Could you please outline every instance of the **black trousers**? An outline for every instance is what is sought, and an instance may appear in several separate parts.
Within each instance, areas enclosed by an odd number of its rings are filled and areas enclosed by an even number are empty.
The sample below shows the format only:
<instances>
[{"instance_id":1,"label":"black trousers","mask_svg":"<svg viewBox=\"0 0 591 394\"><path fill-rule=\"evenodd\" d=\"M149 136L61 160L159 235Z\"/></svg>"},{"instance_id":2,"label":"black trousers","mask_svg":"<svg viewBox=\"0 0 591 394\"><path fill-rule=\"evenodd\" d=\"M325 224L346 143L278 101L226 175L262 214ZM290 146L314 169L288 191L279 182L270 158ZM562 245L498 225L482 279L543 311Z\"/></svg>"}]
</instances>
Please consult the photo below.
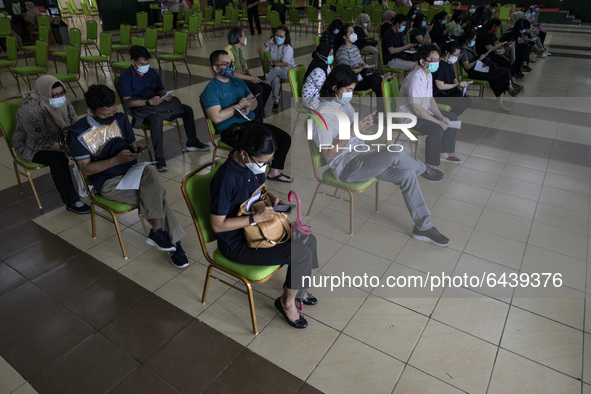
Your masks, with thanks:
<instances>
[{"instance_id":1,"label":"black trousers","mask_svg":"<svg viewBox=\"0 0 591 394\"><path fill-rule=\"evenodd\" d=\"M164 157L163 144L163 123L164 119L161 114L153 114L145 118L145 123L149 124L153 148L156 156L160 157ZM193 110L190 106L183 104L184 113L181 116L184 126L188 144L195 144L198 140L196 134L195 120ZM132 113L133 115L133 108Z\"/></svg>"},{"instance_id":2,"label":"black trousers","mask_svg":"<svg viewBox=\"0 0 591 394\"><path fill-rule=\"evenodd\" d=\"M69 161L63 152L55 151L40 151L33 156L33 161L40 164L49 165L52 178L57 189L64 204L69 205L73 204L79 201L79 197L74 187L69 166Z\"/></svg>"},{"instance_id":3,"label":"black trousers","mask_svg":"<svg viewBox=\"0 0 591 394\"><path fill-rule=\"evenodd\" d=\"M494 93L496 97L501 96L504 92L508 90L511 79L511 72L508 68L502 67L497 67L493 65L490 69L488 73L479 72L472 69L467 72L469 77L473 79L484 80L488 81L490 86Z\"/></svg>"},{"instance_id":4,"label":"black trousers","mask_svg":"<svg viewBox=\"0 0 591 394\"><path fill-rule=\"evenodd\" d=\"M272 90L272 86L264 82L259 83L255 83L250 81L244 80L244 81L248 88L255 97L258 93L257 102L257 107L254 112L255 114L255 120L261 121L264 119L265 115L264 111L266 102L271 94Z\"/></svg>"},{"instance_id":5,"label":"black trousers","mask_svg":"<svg viewBox=\"0 0 591 394\"><path fill-rule=\"evenodd\" d=\"M417 123L414 129L422 133L427 135L426 139L425 154L425 163L429 165L436 166L440 166L440 153L454 153L455 149L456 137L458 129L448 127L444 132L443 128L438 124L419 117L417 117ZM440 111L442 115L453 121L457 120L457 117L454 113L446 111Z\"/></svg>"},{"instance_id":6,"label":"black trousers","mask_svg":"<svg viewBox=\"0 0 591 394\"><path fill-rule=\"evenodd\" d=\"M275 246L270 248L259 248L257 249L248 247L245 240L231 251L221 250L224 255L231 260L240 264L264 266L275 265L288 265L284 286L289 289L300 290L304 288L303 277L307 276L311 278L311 270L318 267L317 246L317 241L314 235L308 235L304 242L292 241L291 239L287 242Z\"/></svg>"},{"instance_id":7,"label":"black trousers","mask_svg":"<svg viewBox=\"0 0 591 394\"><path fill-rule=\"evenodd\" d=\"M454 93L447 95L439 95L436 93L434 93L435 101L439 104L449 105L451 108L451 112L452 112L459 117L463 112L470 107L472 103L472 99L468 97L463 97L461 92L454 88Z\"/></svg>"},{"instance_id":8,"label":"black trousers","mask_svg":"<svg viewBox=\"0 0 591 394\"><path fill-rule=\"evenodd\" d=\"M378 75L374 74L365 78L356 85L355 91L361 91L369 89L372 89L376 97L382 97L382 92L381 88L382 78Z\"/></svg>"},{"instance_id":9,"label":"black trousers","mask_svg":"<svg viewBox=\"0 0 591 394\"><path fill-rule=\"evenodd\" d=\"M255 6L247 9L250 32L252 34L254 34L253 19L256 24L257 30L260 35L261 33L261 29L260 20L258 12L258 6Z\"/></svg>"},{"instance_id":10,"label":"black trousers","mask_svg":"<svg viewBox=\"0 0 591 394\"><path fill-rule=\"evenodd\" d=\"M274 136L277 143L277 150L275 151L274 158L269 168L282 170L284 167L287 155L291 145L291 136L283 130L273 125L260 122L256 122L269 130ZM229 130L232 130L236 124L232 124L228 129L224 130L221 134L221 140L225 143L231 146L236 146L235 135Z\"/></svg>"}]
</instances>

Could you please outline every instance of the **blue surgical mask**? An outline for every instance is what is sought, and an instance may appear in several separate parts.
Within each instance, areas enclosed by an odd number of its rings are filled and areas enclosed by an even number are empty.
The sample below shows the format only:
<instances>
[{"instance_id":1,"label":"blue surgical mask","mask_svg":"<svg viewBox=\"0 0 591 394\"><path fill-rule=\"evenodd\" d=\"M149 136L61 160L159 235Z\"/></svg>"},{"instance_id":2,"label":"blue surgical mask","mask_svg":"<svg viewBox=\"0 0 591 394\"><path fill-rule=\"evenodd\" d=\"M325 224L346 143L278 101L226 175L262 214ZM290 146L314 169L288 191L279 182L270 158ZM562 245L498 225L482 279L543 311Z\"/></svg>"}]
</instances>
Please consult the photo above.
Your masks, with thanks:
<instances>
[{"instance_id":1,"label":"blue surgical mask","mask_svg":"<svg viewBox=\"0 0 591 394\"><path fill-rule=\"evenodd\" d=\"M474 9L469 9L469 13L472 14L474 14L476 10Z\"/></svg>"},{"instance_id":2,"label":"blue surgical mask","mask_svg":"<svg viewBox=\"0 0 591 394\"><path fill-rule=\"evenodd\" d=\"M523 29L519 32L522 34L524 34L526 31L526 29Z\"/></svg>"},{"instance_id":3,"label":"blue surgical mask","mask_svg":"<svg viewBox=\"0 0 591 394\"><path fill-rule=\"evenodd\" d=\"M369 23L363 23L363 25L366 29L368 27Z\"/></svg>"},{"instance_id":4,"label":"blue surgical mask","mask_svg":"<svg viewBox=\"0 0 591 394\"><path fill-rule=\"evenodd\" d=\"M428 70L429 72L434 73L438 70L439 66L439 64L438 62L436 63L429 63Z\"/></svg>"},{"instance_id":5,"label":"blue surgical mask","mask_svg":"<svg viewBox=\"0 0 591 394\"><path fill-rule=\"evenodd\" d=\"M494 8L493 8L491 9L491 13L493 13L497 10Z\"/></svg>"},{"instance_id":6,"label":"blue surgical mask","mask_svg":"<svg viewBox=\"0 0 591 394\"><path fill-rule=\"evenodd\" d=\"M137 66L137 71L142 74L146 74L149 70L150 68L150 64L143 66Z\"/></svg>"},{"instance_id":7,"label":"blue surgical mask","mask_svg":"<svg viewBox=\"0 0 591 394\"><path fill-rule=\"evenodd\" d=\"M244 46L248 45L247 44L247 37L245 37L244 40Z\"/></svg>"},{"instance_id":8,"label":"blue surgical mask","mask_svg":"<svg viewBox=\"0 0 591 394\"><path fill-rule=\"evenodd\" d=\"M421 24L422 29L423 28L426 28L427 26L427 21L423 21Z\"/></svg>"},{"instance_id":9,"label":"blue surgical mask","mask_svg":"<svg viewBox=\"0 0 591 394\"><path fill-rule=\"evenodd\" d=\"M398 33L403 33L405 29L405 26L401 26L398 30Z\"/></svg>"},{"instance_id":10,"label":"blue surgical mask","mask_svg":"<svg viewBox=\"0 0 591 394\"><path fill-rule=\"evenodd\" d=\"M335 29L334 31L334 35L337 35L339 33L339 29Z\"/></svg>"},{"instance_id":11,"label":"blue surgical mask","mask_svg":"<svg viewBox=\"0 0 591 394\"><path fill-rule=\"evenodd\" d=\"M328 65L332 64L334 60L334 56L332 55L330 56L328 56L326 62Z\"/></svg>"},{"instance_id":12,"label":"blue surgical mask","mask_svg":"<svg viewBox=\"0 0 591 394\"><path fill-rule=\"evenodd\" d=\"M281 37L275 36L275 40L278 45L280 45L284 44L285 40L286 39Z\"/></svg>"},{"instance_id":13,"label":"blue surgical mask","mask_svg":"<svg viewBox=\"0 0 591 394\"><path fill-rule=\"evenodd\" d=\"M342 92L341 90L342 96L341 98L337 98L337 100L340 104L344 104L343 105L348 103L352 100L353 96L353 92Z\"/></svg>"},{"instance_id":14,"label":"blue surgical mask","mask_svg":"<svg viewBox=\"0 0 591 394\"><path fill-rule=\"evenodd\" d=\"M526 19L529 19L531 15L531 13L527 12L529 13L525 13L524 16Z\"/></svg>"},{"instance_id":15,"label":"blue surgical mask","mask_svg":"<svg viewBox=\"0 0 591 394\"><path fill-rule=\"evenodd\" d=\"M66 103L66 97L64 96L56 98L49 98L49 104L53 107L58 108L62 106Z\"/></svg>"},{"instance_id":16,"label":"blue surgical mask","mask_svg":"<svg viewBox=\"0 0 591 394\"><path fill-rule=\"evenodd\" d=\"M447 20L445 20L445 19L441 21L441 24L444 25L446 24Z\"/></svg>"},{"instance_id":17,"label":"blue surgical mask","mask_svg":"<svg viewBox=\"0 0 591 394\"><path fill-rule=\"evenodd\" d=\"M234 67L232 66L227 66L229 67L222 68L220 71L220 75L223 77L229 78L233 77L234 71Z\"/></svg>"},{"instance_id":18,"label":"blue surgical mask","mask_svg":"<svg viewBox=\"0 0 591 394\"><path fill-rule=\"evenodd\" d=\"M475 41L471 41L468 45L470 47L474 47L475 43Z\"/></svg>"}]
</instances>

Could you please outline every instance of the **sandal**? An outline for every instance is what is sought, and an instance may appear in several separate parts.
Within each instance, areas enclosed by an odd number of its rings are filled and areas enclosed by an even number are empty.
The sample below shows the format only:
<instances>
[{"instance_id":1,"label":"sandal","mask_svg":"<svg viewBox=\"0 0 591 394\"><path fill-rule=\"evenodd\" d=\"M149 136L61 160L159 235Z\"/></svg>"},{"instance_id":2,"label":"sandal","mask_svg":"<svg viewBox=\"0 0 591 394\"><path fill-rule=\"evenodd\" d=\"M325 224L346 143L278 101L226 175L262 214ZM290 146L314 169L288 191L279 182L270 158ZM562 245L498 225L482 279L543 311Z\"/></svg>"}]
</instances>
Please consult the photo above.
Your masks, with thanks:
<instances>
[{"instance_id":1,"label":"sandal","mask_svg":"<svg viewBox=\"0 0 591 394\"><path fill-rule=\"evenodd\" d=\"M273 177L267 176L267 177L268 180L281 182L287 183L291 183L293 180L293 178L282 173L280 173L280 174ZM285 180L281 179L282 177L285 178L289 179L290 180Z\"/></svg>"}]
</instances>

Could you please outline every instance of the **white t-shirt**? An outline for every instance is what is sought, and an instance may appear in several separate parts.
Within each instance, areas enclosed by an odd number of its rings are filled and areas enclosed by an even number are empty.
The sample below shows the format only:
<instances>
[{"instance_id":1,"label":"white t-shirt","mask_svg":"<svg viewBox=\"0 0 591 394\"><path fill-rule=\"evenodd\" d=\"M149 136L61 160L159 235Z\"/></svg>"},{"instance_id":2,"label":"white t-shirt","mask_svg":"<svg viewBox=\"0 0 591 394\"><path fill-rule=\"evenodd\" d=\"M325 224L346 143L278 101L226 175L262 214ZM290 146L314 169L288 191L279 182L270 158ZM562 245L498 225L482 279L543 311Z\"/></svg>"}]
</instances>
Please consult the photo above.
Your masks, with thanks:
<instances>
[{"instance_id":1,"label":"white t-shirt","mask_svg":"<svg viewBox=\"0 0 591 394\"><path fill-rule=\"evenodd\" d=\"M431 103L431 99L433 96L433 81L432 74L429 72L427 76L423 69L419 67L411 72L404 80L400 90L399 98L397 101L397 112L402 112L413 113L412 108L409 104L419 104L431 114L433 114L430 109Z\"/></svg>"}]
</instances>

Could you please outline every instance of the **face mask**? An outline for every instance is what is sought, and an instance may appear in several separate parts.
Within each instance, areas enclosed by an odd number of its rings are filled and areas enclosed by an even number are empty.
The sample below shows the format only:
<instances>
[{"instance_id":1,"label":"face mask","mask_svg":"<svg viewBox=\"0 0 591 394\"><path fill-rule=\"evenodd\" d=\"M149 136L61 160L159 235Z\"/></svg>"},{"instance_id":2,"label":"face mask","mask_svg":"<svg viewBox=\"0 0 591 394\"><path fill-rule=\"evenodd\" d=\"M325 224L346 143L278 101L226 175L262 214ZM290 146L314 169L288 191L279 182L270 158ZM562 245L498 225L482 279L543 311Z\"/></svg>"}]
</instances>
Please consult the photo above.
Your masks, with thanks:
<instances>
[{"instance_id":1,"label":"face mask","mask_svg":"<svg viewBox=\"0 0 591 394\"><path fill-rule=\"evenodd\" d=\"M337 98L337 101L341 104L346 104L350 102L353 98L353 92L342 92L341 90L342 96L341 98Z\"/></svg>"},{"instance_id":2,"label":"face mask","mask_svg":"<svg viewBox=\"0 0 591 394\"><path fill-rule=\"evenodd\" d=\"M405 29L405 26L401 26L398 30L398 33L403 33Z\"/></svg>"},{"instance_id":3,"label":"face mask","mask_svg":"<svg viewBox=\"0 0 591 394\"><path fill-rule=\"evenodd\" d=\"M531 15L534 16L535 16L535 12L532 12Z\"/></svg>"},{"instance_id":4,"label":"face mask","mask_svg":"<svg viewBox=\"0 0 591 394\"><path fill-rule=\"evenodd\" d=\"M442 23L440 24L445 25L447 21L445 20L444 20L440 22Z\"/></svg>"},{"instance_id":5,"label":"face mask","mask_svg":"<svg viewBox=\"0 0 591 394\"><path fill-rule=\"evenodd\" d=\"M234 72L234 67L232 66L227 66L229 67L222 68L220 71L220 75L223 77L230 78L233 76Z\"/></svg>"},{"instance_id":6,"label":"face mask","mask_svg":"<svg viewBox=\"0 0 591 394\"><path fill-rule=\"evenodd\" d=\"M450 56L449 60L448 58L448 63L452 65L456 63L458 59L458 57L456 56Z\"/></svg>"},{"instance_id":7,"label":"face mask","mask_svg":"<svg viewBox=\"0 0 591 394\"><path fill-rule=\"evenodd\" d=\"M414 20L416 17L417 16L413 14L411 17L411 20Z\"/></svg>"},{"instance_id":8,"label":"face mask","mask_svg":"<svg viewBox=\"0 0 591 394\"><path fill-rule=\"evenodd\" d=\"M367 28L369 23L363 23L363 25L366 29Z\"/></svg>"},{"instance_id":9,"label":"face mask","mask_svg":"<svg viewBox=\"0 0 591 394\"><path fill-rule=\"evenodd\" d=\"M519 32L522 34L524 34L526 31L526 29L523 29Z\"/></svg>"},{"instance_id":10,"label":"face mask","mask_svg":"<svg viewBox=\"0 0 591 394\"><path fill-rule=\"evenodd\" d=\"M285 41L285 38L280 37L276 36L275 37L276 42L278 45L282 45Z\"/></svg>"},{"instance_id":11,"label":"face mask","mask_svg":"<svg viewBox=\"0 0 591 394\"><path fill-rule=\"evenodd\" d=\"M326 62L328 65L332 64L334 60L334 56L330 55L332 56L328 56Z\"/></svg>"},{"instance_id":12,"label":"face mask","mask_svg":"<svg viewBox=\"0 0 591 394\"><path fill-rule=\"evenodd\" d=\"M150 68L150 64L143 66L137 66L136 64L137 70L138 72L142 74L146 74L149 70Z\"/></svg>"},{"instance_id":13,"label":"face mask","mask_svg":"<svg viewBox=\"0 0 591 394\"><path fill-rule=\"evenodd\" d=\"M334 31L334 35L337 35L339 33L339 29L335 29Z\"/></svg>"},{"instance_id":14,"label":"face mask","mask_svg":"<svg viewBox=\"0 0 591 394\"><path fill-rule=\"evenodd\" d=\"M423 21L421 24L422 29L423 28L426 28L427 26L427 21Z\"/></svg>"},{"instance_id":15,"label":"face mask","mask_svg":"<svg viewBox=\"0 0 591 394\"><path fill-rule=\"evenodd\" d=\"M491 9L491 13L493 13L497 10L494 8L493 8Z\"/></svg>"},{"instance_id":16,"label":"face mask","mask_svg":"<svg viewBox=\"0 0 591 394\"><path fill-rule=\"evenodd\" d=\"M439 67L439 63L429 63L428 70L429 72L433 73L437 71Z\"/></svg>"},{"instance_id":17,"label":"face mask","mask_svg":"<svg viewBox=\"0 0 591 394\"><path fill-rule=\"evenodd\" d=\"M262 165L260 168L258 164L257 164L252 161L248 155L247 155L249 162L244 163L247 168L254 174L256 175L265 173L266 171L267 164Z\"/></svg>"},{"instance_id":18,"label":"face mask","mask_svg":"<svg viewBox=\"0 0 591 394\"><path fill-rule=\"evenodd\" d=\"M525 13L524 16L526 19L529 19L532 14L530 13Z\"/></svg>"},{"instance_id":19,"label":"face mask","mask_svg":"<svg viewBox=\"0 0 591 394\"><path fill-rule=\"evenodd\" d=\"M469 12L470 14L474 14L475 13L475 9L470 9Z\"/></svg>"},{"instance_id":20,"label":"face mask","mask_svg":"<svg viewBox=\"0 0 591 394\"><path fill-rule=\"evenodd\" d=\"M64 96L57 98L50 98L49 100L49 104L53 107L58 108L65 104L66 102L66 97Z\"/></svg>"},{"instance_id":21,"label":"face mask","mask_svg":"<svg viewBox=\"0 0 591 394\"><path fill-rule=\"evenodd\" d=\"M475 43L475 41L471 41L468 45L470 47L474 47Z\"/></svg>"},{"instance_id":22,"label":"face mask","mask_svg":"<svg viewBox=\"0 0 591 394\"><path fill-rule=\"evenodd\" d=\"M108 125L112 124L115 120L115 116L114 115L107 118L99 118L95 116L93 116L93 119L98 123L102 125Z\"/></svg>"},{"instance_id":23,"label":"face mask","mask_svg":"<svg viewBox=\"0 0 591 394\"><path fill-rule=\"evenodd\" d=\"M355 43L356 42L358 38L356 33L352 33L349 37L349 41L352 43Z\"/></svg>"},{"instance_id":24,"label":"face mask","mask_svg":"<svg viewBox=\"0 0 591 394\"><path fill-rule=\"evenodd\" d=\"M496 28L492 29L491 33L493 34L497 34L496 33L498 29L499 28L494 27Z\"/></svg>"},{"instance_id":25,"label":"face mask","mask_svg":"<svg viewBox=\"0 0 591 394\"><path fill-rule=\"evenodd\" d=\"M244 44L242 45L246 46L247 44L247 37L245 37L244 40Z\"/></svg>"}]
</instances>

